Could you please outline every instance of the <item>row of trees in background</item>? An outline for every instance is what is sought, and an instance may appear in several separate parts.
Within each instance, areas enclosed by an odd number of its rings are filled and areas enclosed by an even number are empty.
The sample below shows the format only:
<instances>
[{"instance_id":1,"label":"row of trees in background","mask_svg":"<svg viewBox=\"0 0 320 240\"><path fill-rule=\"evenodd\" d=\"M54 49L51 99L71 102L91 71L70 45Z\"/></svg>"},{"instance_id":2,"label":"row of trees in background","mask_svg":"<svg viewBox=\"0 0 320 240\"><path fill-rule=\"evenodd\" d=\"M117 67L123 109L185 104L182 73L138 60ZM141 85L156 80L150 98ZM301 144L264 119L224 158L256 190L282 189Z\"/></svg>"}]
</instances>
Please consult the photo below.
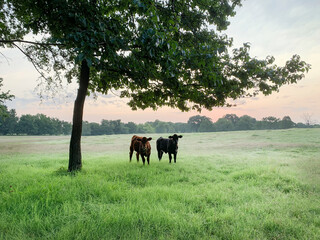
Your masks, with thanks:
<instances>
[{"instance_id":1,"label":"row of trees in background","mask_svg":"<svg viewBox=\"0 0 320 240\"><path fill-rule=\"evenodd\" d=\"M153 122L148 122L141 124L137 124L133 122L124 123L119 120L102 120L101 123L90 122L83 122L83 127L82 134L87 136L92 135L131 134L158 133L174 133L197 132L235 131L244 130L282 129L316 127L320 127L320 125L311 125L308 121L305 123L294 123L288 115L280 119L272 116L266 117L259 121L254 118L247 115L239 117L234 114L228 114L214 122L208 117L199 115L190 117L187 123L179 123L165 122L157 120ZM3 105L6 114L0 117L0 135L69 135L71 132L71 123L54 118L51 118L43 114L32 115L28 114L17 117L15 109L9 110Z\"/></svg>"},{"instance_id":2,"label":"row of trees in background","mask_svg":"<svg viewBox=\"0 0 320 240\"><path fill-rule=\"evenodd\" d=\"M0 115L0 135L69 135L71 131L71 123L64 121L62 121L56 118L51 118L43 114L31 115L29 114L18 117L14 109L8 110L6 106L2 105L3 110L4 114Z\"/></svg>"},{"instance_id":3,"label":"row of trees in background","mask_svg":"<svg viewBox=\"0 0 320 240\"><path fill-rule=\"evenodd\" d=\"M234 114L228 114L214 122L213 123L209 117L199 115L190 117L187 123L181 123L165 122L157 120L153 122L147 122L143 124L136 124L132 122L127 123L123 123L119 120L102 120L101 124L85 122L83 124L83 135L101 135L106 134L151 133L168 133L201 132L235 131L244 130L252 130L275 129L287 129L295 127L302 128L311 127L315 127L318 125L308 125L301 123L295 124L288 115L280 119L272 116L263 118L260 122L256 119L246 115L239 117Z\"/></svg>"}]
</instances>

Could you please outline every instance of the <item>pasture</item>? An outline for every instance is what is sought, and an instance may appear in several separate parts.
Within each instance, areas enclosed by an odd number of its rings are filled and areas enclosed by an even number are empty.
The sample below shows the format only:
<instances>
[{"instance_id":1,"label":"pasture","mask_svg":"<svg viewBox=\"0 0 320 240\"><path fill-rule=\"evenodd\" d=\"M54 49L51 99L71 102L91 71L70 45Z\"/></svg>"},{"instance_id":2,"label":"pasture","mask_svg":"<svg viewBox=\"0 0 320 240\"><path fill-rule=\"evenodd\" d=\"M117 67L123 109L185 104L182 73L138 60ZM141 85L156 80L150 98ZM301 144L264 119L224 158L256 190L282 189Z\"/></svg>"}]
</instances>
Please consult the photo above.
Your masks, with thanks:
<instances>
[{"instance_id":1,"label":"pasture","mask_svg":"<svg viewBox=\"0 0 320 240\"><path fill-rule=\"evenodd\" d=\"M152 149L149 167L136 162L135 154L129 164L129 146L132 135L91 136L82 138L83 170L74 174L67 173L69 136L0 136L0 239L246 239L320 239L320 129L292 129L286 130L229 132L186 134L179 141L179 150L176 163L169 164L168 155L164 154L162 161L158 162L155 144L158 137L168 137L169 134L145 134L154 139L150 142Z\"/></svg>"}]
</instances>

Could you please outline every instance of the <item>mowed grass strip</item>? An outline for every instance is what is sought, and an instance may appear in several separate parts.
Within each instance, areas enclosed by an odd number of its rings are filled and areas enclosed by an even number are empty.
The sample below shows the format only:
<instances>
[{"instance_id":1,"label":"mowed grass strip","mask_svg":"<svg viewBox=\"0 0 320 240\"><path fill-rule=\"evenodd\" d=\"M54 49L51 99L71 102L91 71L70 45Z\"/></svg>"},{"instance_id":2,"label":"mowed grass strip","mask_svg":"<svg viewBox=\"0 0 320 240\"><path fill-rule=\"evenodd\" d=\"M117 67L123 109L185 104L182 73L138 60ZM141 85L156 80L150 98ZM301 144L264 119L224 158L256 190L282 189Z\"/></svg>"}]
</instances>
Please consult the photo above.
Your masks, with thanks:
<instances>
[{"instance_id":1,"label":"mowed grass strip","mask_svg":"<svg viewBox=\"0 0 320 240\"><path fill-rule=\"evenodd\" d=\"M0 239L320 239L320 129L290 129L292 130L231 132L186 134L179 140L179 152L176 164L170 164L165 154L160 163L157 159L155 143L159 136L167 137L171 134L145 134L153 138L151 164L144 166L134 158L129 164L129 148L131 135L118 135L91 137L83 137L83 170L74 174L67 173L68 155L68 137L0 137Z\"/></svg>"}]
</instances>

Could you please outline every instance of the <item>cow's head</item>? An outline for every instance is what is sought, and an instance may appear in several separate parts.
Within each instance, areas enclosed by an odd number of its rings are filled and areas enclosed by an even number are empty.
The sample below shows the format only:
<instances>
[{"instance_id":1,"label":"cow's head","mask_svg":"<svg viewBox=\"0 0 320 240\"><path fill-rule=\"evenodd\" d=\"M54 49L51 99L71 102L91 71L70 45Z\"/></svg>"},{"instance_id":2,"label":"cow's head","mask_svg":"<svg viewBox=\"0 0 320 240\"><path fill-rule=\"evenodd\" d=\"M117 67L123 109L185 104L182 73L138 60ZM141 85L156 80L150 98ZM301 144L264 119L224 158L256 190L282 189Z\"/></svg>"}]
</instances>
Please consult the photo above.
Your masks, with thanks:
<instances>
[{"instance_id":1,"label":"cow's head","mask_svg":"<svg viewBox=\"0 0 320 240\"><path fill-rule=\"evenodd\" d=\"M137 141L141 142L141 149L142 153L146 153L147 146L147 142L153 139L150 137L148 138L144 137L141 139L137 139Z\"/></svg>"},{"instance_id":2,"label":"cow's head","mask_svg":"<svg viewBox=\"0 0 320 240\"><path fill-rule=\"evenodd\" d=\"M169 140L170 138L176 145L177 147L178 143L178 139L183 137L181 136L183 135L179 135L179 137L177 134L173 134L175 135L169 136Z\"/></svg>"}]
</instances>

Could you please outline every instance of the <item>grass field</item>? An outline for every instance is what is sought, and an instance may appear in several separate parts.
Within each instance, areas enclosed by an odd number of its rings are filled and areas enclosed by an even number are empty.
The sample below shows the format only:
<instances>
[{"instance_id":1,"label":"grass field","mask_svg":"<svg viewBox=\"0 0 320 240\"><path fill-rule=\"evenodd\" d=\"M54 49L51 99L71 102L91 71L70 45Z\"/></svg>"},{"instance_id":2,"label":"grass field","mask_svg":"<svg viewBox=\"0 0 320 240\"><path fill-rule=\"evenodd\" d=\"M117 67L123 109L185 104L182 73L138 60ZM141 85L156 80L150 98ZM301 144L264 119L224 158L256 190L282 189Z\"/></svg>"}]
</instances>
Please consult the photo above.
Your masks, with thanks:
<instances>
[{"instance_id":1,"label":"grass field","mask_svg":"<svg viewBox=\"0 0 320 240\"><path fill-rule=\"evenodd\" d=\"M179 152L176 164L169 164L167 154L160 163L156 156L155 140L162 135L151 134L152 153L150 166L143 166L141 162L137 163L134 156L133 161L129 163L129 147L131 135L92 136L82 138L83 170L75 174L67 174L69 137L61 136L56 137L46 136L35 137L23 136L0 136L0 239L245 239L320 239L320 129L292 129L287 130L230 132L187 134L179 141Z\"/></svg>"}]
</instances>

